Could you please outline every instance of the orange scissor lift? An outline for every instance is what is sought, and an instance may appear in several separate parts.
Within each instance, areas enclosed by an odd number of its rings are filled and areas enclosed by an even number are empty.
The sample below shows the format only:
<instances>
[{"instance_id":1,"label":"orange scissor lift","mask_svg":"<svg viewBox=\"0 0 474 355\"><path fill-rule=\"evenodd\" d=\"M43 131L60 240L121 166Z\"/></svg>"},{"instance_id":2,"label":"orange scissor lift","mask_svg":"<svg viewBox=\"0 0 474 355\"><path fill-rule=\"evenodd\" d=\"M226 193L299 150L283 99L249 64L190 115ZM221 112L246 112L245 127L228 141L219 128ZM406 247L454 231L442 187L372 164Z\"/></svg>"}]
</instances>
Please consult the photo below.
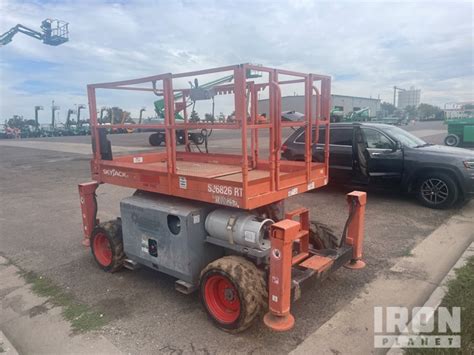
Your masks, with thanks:
<instances>
[{"instance_id":1,"label":"orange scissor lift","mask_svg":"<svg viewBox=\"0 0 474 355\"><path fill-rule=\"evenodd\" d=\"M124 266L130 268L142 264L178 277L176 288L186 294L199 288L204 307L216 326L228 331L240 331L248 327L268 303L268 311L264 318L265 324L275 330L288 330L294 325L294 319L290 312L290 299L299 299L303 282L311 278L321 280L342 265L352 268L363 268L362 253L366 193L354 192L347 195L349 214L342 237L336 244L328 245L310 231L309 211L306 207L283 213L283 201L287 198L328 184L330 93L331 80L329 76L302 73L245 64L179 74L165 74L132 80L88 85L88 92L93 150L91 169L93 181L79 185L83 222L84 245L90 246L97 262L105 271L115 271ZM143 152L114 157L107 135L107 129L138 129L144 126L136 124L114 124L105 126L97 121L96 93L98 89L139 91L164 98L165 104L164 123L147 125L148 129L165 130L167 148L163 151ZM241 135L241 154L204 153L192 151L187 132L195 129L234 130ZM187 102L191 98L209 99L215 95L232 95L236 118L230 123L204 123L190 122ZM96 188L104 183L137 189L131 200L122 201L122 218L101 224L97 218ZM201 232L184 232L186 213L166 220L172 233L156 224L157 233L151 228L141 228L137 211L149 210L157 221L163 213L187 208L190 203L198 209L203 206L198 219L192 215ZM282 99L281 87L295 84L303 86L305 95L305 120L297 122L281 122ZM282 130L286 127L306 127L305 161L281 161ZM234 82L199 91L199 87L175 88L185 78L231 72ZM168 267L168 258L188 258L188 248L198 255L197 269L185 273ZM318 126L326 126L324 162L312 162L312 143L318 140ZM258 93L268 90L269 104L268 121L262 121L258 111ZM268 132L268 155L262 156L259 142L262 130ZM185 131L185 150L177 150L176 130ZM248 73L254 71L263 73L261 80L254 80ZM169 246L169 239L182 236L183 242ZM126 219L127 208L134 209L132 218ZM246 278L240 278L237 269L245 271ZM176 120L176 112L182 113L183 121ZM135 243L141 245L139 252L134 252ZM177 101L175 93L181 94Z\"/></svg>"}]
</instances>

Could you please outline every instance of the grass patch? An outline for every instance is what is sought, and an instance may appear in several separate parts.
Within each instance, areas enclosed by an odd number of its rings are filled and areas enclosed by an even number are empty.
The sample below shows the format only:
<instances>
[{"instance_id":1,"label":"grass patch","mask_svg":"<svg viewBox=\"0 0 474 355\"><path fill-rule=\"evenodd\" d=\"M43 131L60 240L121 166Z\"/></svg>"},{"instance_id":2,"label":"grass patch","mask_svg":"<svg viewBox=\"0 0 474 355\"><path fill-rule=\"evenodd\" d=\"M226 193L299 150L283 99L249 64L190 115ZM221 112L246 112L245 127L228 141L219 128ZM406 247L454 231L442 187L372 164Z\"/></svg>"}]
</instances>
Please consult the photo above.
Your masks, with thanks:
<instances>
[{"instance_id":1,"label":"grass patch","mask_svg":"<svg viewBox=\"0 0 474 355\"><path fill-rule=\"evenodd\" d=\"M452 307L461 307L461 349L442 349L438 348L430 349L405 349L405 353L410 355L421 354L449 355L454 354L474 354L474 257L470 257L465 266L456 270L456 278L452 280L448 283L448 291L440 305L449 309ZM438 313L435 311L435 324L437 324ZM451 335L450 331L448 334L439 334L442 335ZM428 335L437 335L435 334L425 334Z\"/></svg>"},{"instance_id":2,"label":"grass patch","mask_svg":"<svg viewBox=\"0 0 474 355\"><path fill-rule=\"evenodd\" d=\"M39 275L34 272L29 272L21 271L20 275L24 278L27 283L31 284L32 291L36 294L43 297L47 297L49 302L56 306L60 306L63 307L62 316L70 322L73 332L83 332L98 329L105 325L107 322L103 314L84 304L77 302L71 294L64 292L61 288L56 285L49 279Z\"/></svg>"},{"instance_id":3,"label":"grass patch","mask_svg":"<svg viewBox=\"0 0 474 355\"><path fill-rule=\"evenodd\" d=\"M402 253L402 257L410 257L414 256L414 255L411 248L406 248Z\"/></svg>"}]
</instances>

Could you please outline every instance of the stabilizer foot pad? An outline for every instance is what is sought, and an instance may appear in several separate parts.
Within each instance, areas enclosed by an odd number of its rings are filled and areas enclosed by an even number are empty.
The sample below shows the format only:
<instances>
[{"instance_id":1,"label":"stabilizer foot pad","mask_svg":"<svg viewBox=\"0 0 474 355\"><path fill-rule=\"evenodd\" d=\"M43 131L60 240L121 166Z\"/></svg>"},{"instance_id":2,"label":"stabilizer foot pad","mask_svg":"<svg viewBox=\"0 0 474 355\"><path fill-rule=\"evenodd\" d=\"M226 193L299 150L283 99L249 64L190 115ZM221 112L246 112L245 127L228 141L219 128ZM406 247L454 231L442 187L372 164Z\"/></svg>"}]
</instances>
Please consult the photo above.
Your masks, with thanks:
<instances>
[{"instance_id":1,"label":"stabilizer foot pad","mask_svg":"<svg viewBox=\"0 0 474 355\"><path fill-rule=\"evenodd\" d=\"M277 316L270 312L269 312L265 314L264 319L263 319L266 326L275 331L283 332L292 329L295 323L295 319L289 312L287 315L283 316Z\"/></svg>"},{"instance_id":2,"label":"stabilizer foot pad","mask_svg":"<svg viewBox=\"0 0 474 355\"><path fill-rule=\"evenodd\" d=\"M366 264L364 261L360 260L354 260L356 261L351 261L343 266L346 268L351 269L360 269L365 268Z\"/></svg>"}]
</instances>

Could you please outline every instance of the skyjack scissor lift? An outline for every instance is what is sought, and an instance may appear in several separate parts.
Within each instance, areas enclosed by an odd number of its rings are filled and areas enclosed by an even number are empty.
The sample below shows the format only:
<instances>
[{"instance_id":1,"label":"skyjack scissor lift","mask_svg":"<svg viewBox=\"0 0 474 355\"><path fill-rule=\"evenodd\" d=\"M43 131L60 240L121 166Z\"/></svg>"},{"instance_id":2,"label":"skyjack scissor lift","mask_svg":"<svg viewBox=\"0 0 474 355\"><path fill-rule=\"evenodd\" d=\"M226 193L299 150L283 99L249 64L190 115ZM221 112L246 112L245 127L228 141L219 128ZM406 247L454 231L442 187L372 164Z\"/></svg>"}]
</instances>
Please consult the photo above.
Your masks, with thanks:
<instances>
[{"instance_id":1,"label":"skyjack scissor lift","mask_svg":"<svg viewBox=\"0 0 474 355\"><path fill-rule=\"evenodd\" d=\"M311 278L321 280L343 265L353 268L363 268L362 247L366 194L356 191L348 194L349 214L341 239L329 241L322 235L310 231L309 210L302 208L284 213L284 199L328 184L330 95L330 77L243 64L179 74L165 74L124 81L88 85L88 91L93 147L93 157L91 162L92 182L79 185L83 222L84 244L91 247L93 256L102 269L113 272L124 266L131 269L143 265L176 277L176 290L186 293L199 289L204 307L210 317L219 328L234 332L246 329L268 305L269 309L264 318L265 324L274 330L288 330L294 325L294 319L290 312L290 299L300 298L302 282ZM108 128L125 128L122 124L104 126L97 121L96 92L103 89L136 91L164 97L165 123L148 125L147 128L164 130L166 135L166 150L115 156L107 135ZM241 136L241 154L207 153L177 150L176 130L185 130L185 140L189 129L232 129ZM217 95L232 95L235 108L235 121L230 123L189 123L186 100L191 96L195 100L208 100ZM99 224L95 192L99 185L106 183L136 189L134 195L121 201L121 217L116 220ZM304 120L297 122L281 122L281 86L294 84L303 85L305 95ZM281 161L282 127L306 127L305 161ZM206 88L179 88L176 83L205 74L233 74L233 82ZM325 162L312 162L313 143L318 141L319 126L326 126ZM268 121L258 119L258 92L267 90L269 97ZM265 157L259 148L259 131L268 131L268 153ZM256 70L263 74L259 81L247 77L248 70ZM176 123L175 113L181 110L184 120ZM142 125L127 124L126 128L142 128ZM175 93L182 93L177 100Z\"/></svg>"}]
</instances>

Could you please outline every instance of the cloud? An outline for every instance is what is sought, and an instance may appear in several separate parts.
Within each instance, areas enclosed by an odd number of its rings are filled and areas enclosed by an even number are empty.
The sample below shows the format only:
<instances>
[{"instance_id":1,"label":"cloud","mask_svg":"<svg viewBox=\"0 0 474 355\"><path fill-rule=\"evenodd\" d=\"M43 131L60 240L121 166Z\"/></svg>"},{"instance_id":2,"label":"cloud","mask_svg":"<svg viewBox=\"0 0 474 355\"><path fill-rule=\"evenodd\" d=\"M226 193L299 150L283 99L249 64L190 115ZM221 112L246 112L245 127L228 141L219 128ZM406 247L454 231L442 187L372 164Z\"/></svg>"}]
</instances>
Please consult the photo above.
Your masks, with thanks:
<instances>
[{"instance_id":1,"label":"cloud","mask_svg":"<svg viewBox=\"0 0 474 355\"><path fill-rule=\"evenodd\" d=\"M167 72L179 72L244 62L250 62L302 71L333 75L333 92L340 94L379 97L390 102L394 85L407 88L413 85L422 90L422 101L442 105L446 102L473 100L473 6L471 2L450 2L448 7L445 3L427 2L378 2L364 3L348 1L330 2L300 1L233 1L227 0L177 1L5 1L0 2L1 31L20 23L37 30L43 18L54 17L70 22L70 42L58 47L51 47L19 33L11 43L0 49L0 120L17 113L31 118L34 105L49 106L53 98L65 111L74 104L87 103L85 88L88 83L120 80ZM150 107L154 97L126 95L114 93L104 96L101 104L112 105L115 98L135 115L142 105Z\"/></svg>"}]
</instances>

